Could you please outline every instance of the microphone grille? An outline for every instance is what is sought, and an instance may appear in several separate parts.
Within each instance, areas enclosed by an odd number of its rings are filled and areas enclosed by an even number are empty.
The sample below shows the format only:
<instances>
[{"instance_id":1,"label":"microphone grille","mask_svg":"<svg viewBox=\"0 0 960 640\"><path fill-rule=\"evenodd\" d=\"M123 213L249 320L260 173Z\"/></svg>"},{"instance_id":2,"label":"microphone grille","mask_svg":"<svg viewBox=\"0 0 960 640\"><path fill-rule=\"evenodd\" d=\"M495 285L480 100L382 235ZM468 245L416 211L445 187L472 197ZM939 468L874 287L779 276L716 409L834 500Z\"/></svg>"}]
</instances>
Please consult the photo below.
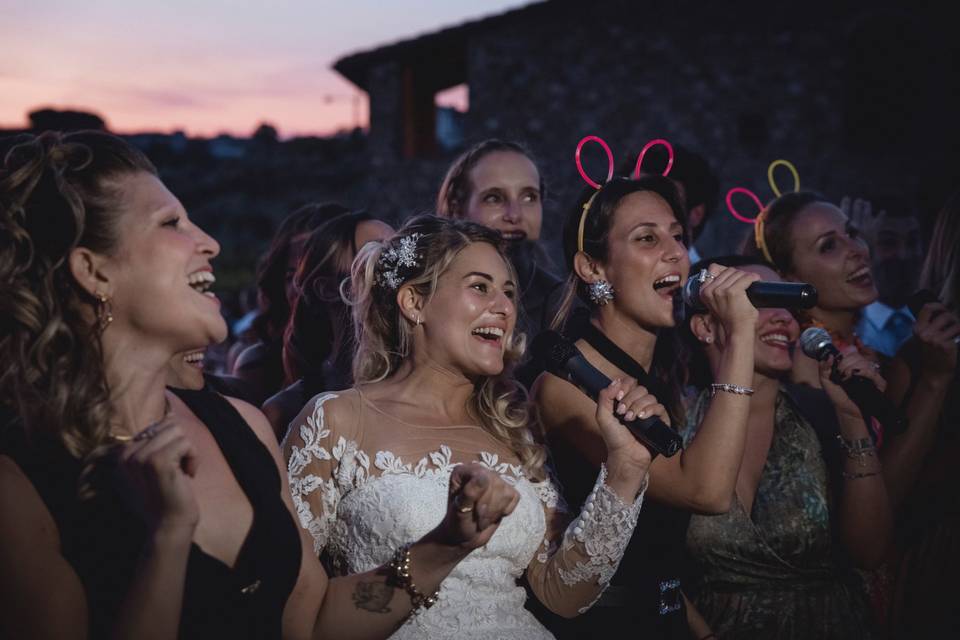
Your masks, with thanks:
<instances>
[{"instance_id":1,"label":"microphone grille","mask_svg":"<svg viewBox=\"0 0 960 640\"><path fill-rule=\"evenodd\" d=\"M814 359L818 359L820 351L824 346L832 344L832 340L829 334L825 329L817 327L810 327L802 332L799 340L803 353L809 357Z\"/></svg>"},{"instance_id":2,"label":"microphone grille","mask_svg":"<svg viewBox=\"0 0 960 640\"><path fill-rule=\"evenodd\" d=\"M534 357L538 359L543 363L546 370L556 374L562 370L570 358L579 353L574 344L555 331L548 330L541 333L535 338L531 347Z\"/></svg>"}]
</instances>

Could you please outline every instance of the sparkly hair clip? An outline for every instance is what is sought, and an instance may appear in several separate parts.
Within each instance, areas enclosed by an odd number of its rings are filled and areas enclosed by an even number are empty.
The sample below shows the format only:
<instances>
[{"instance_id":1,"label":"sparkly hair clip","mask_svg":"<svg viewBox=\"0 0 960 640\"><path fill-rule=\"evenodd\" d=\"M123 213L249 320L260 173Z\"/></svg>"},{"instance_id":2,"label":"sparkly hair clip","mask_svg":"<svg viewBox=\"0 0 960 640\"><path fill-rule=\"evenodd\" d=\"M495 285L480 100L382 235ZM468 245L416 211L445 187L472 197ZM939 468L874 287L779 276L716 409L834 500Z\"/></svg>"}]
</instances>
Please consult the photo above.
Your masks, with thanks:
<instances>
[{"instance_id":1,"label":"sparkly hair clip","mask_svg":"<svg viewBox=\"0 0 960 640\"><path fill-rule=\"evenodd\" d=\"M753 191L742 187L734 187L727 192L726 203L728 210L734 218L744 223L754 225L754 237L756 246L761 252L766 260L775 265L767 246L764 227L767 210ZM782 193L774 177L774 171L779 166L785 166L792 175L794 182L794 192L800 191L800 179L796 167L790 162L784 159L778 159L770 163L767 172L768 182L775 196L780 197ZM744 194L754 201L759 211L755 217L750 218L738 212L733 203L733 196L739 193Z\"/></svg>"},{"instance_id":2,"label":"sparkly hair clip","mask_svg":"<svg viewBox=\"0 0 960 640\"><path fill-rule=\"evenodd\" d=\"M604 184L612 179L614 171L614 156L609 146L601 137L590 135L581 139L576 148L575 155L576 166L580 175L587 184L597 190L584 205L578 228L578 251L584 252L584 232L586 220L591 206L602 185L592 180L587 174L582 166L581 155L582 149L587 142L597 142L605 151L608 162L608 171ZM666 139L655 139L646 143L639 153L632 176L633 180L639 177L645 155L652 147L660 145L665 147L668 153L668 161L661 175L668 176L674 162L674 153L672 145Z\"/></svg>"},{"instance_id":3,"label":"sparkly hair clip","mask_svg":"<svg viewBox=\"0 0 960 640\"><path fill-rule=\"evenodd\" d=\"M410 276L412 270L420 266L419 260L422 256L417 251L417 244L421 237L422 233L414 233L400 238L395 245L384 250L378 259L376 281L379 286L396 291Z\"/></svg>"}]
</instances>

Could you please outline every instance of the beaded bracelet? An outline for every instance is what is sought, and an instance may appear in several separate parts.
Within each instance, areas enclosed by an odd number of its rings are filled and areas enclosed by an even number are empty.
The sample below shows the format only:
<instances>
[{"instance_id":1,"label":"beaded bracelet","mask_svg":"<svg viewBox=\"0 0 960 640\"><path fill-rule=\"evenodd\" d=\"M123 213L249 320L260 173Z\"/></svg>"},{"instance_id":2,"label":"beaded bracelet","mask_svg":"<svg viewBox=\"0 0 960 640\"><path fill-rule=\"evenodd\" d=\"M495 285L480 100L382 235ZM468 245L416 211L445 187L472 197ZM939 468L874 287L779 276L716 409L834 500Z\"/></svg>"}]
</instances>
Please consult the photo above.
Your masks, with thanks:
<instances>
[{"instance_id":1,"label":"beaded bracelet","mask_svg":"<svg viewBox=\"0 0 960 640\"><path fill-rule=\"evenodd\" d=\"M429 608L436 603L439 595L439 588L431 594L426 596L418 590L412 579L410 572L411 556L410 552L411 544L405 544L398 548L390 561L386 566L388 573L387 580L388 584L404 589L410 597L414 612L421 608Z\"/></svg>"},{"instance_id":2,"label":"beaded bracelet","mask_svg":"<svg viewBox=\"0 0 960 640\"><path fill-rule=\"evenodd\" d=\"M749 396L754 394L754 390L751 388L729 383L711 383L710 388L711 398L719 391L727 392L732 394Z\"/></svg>"}]
</instances>

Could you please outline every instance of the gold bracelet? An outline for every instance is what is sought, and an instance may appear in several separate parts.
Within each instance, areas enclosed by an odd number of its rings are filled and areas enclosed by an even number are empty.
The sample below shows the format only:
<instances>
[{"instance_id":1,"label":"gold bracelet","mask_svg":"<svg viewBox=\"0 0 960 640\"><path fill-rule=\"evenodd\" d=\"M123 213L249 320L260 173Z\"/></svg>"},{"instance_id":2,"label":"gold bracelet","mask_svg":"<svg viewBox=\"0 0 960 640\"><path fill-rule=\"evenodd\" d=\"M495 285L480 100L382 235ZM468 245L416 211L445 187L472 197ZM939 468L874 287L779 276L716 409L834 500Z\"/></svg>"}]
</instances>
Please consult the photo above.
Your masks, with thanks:
<instances>
[{"instance_id":1,"label":"gold bracelet","mask_svg":"<svg viewBox=\"0 0 960 640\"><path fill-rule=\"evenodd\" d=\"M410 550L412 544L405 544L398 548L390 561L386 566L388 572L387 579L388 584L404 589L410 597L414 612L421 608L429 608L436 603L439 595L439 588L427 596L418 590L412 579L410 572L411 555Z\"/></svg>"}]
</instances>

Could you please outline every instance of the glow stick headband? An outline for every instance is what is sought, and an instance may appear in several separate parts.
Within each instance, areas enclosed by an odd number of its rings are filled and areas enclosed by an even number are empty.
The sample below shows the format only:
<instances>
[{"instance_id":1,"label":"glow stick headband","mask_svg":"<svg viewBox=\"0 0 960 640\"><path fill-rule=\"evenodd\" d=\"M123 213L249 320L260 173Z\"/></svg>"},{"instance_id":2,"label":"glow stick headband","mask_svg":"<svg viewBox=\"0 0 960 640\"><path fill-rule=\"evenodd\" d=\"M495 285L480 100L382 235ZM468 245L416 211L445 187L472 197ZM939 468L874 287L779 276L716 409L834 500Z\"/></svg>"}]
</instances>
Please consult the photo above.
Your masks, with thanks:
<instances>
[{"instance_id":1,"label":"glow stick headband","mask_svg":"<svg viewBox=\"0 0 960 640\"><path fill-rule=\"evenodd\" d=\"M741 187L734 187L727 192L726 203L728 210L733 217L741 222L754 225L754 237L756 246L762 253L765 259L772 264L775 264L768 249L765 237L764 227L767 210L762 204L758 196L749 189ZM784 159L777 159L770 163L767 172L768 182L776 197L783 195L775 179L774 172L778 166L786 167L792 175L794 182L794 192L800 191L800 178L797 170L792 163ZM738 212L733 204L732 197L738 193L745 194L753 200L759 210L758 214L753 218L746 217Z\"/></svg>"},{"instance_id":2,"label":"glow stick headband","mask_svg":"<svg viewBox=\"0 0 960 640\"><path fill-rule=\"evenodd\" d=\"M607 155L608 165L608 171L604 184L610 181L613 176L615 163L613 154L609 146L601 137L590 135L580 139L575 152L575 161L578 172L586 183L597 190L584 205L578 227L577 245L579 253L584 251L584 237L585 223L591 206L602 185L592 180L587 174L582 165L581 152L587 142L596 142L601 145ZM674 153L672 145L666 139L653 139L646 143L639 153L631 178L636 180L639 176L645 155L652 147L660 145L666 147L668 154L668 160L666 166L661 175L666 176L668 175L674 163Z\"/></svg>"}]
</instances>

